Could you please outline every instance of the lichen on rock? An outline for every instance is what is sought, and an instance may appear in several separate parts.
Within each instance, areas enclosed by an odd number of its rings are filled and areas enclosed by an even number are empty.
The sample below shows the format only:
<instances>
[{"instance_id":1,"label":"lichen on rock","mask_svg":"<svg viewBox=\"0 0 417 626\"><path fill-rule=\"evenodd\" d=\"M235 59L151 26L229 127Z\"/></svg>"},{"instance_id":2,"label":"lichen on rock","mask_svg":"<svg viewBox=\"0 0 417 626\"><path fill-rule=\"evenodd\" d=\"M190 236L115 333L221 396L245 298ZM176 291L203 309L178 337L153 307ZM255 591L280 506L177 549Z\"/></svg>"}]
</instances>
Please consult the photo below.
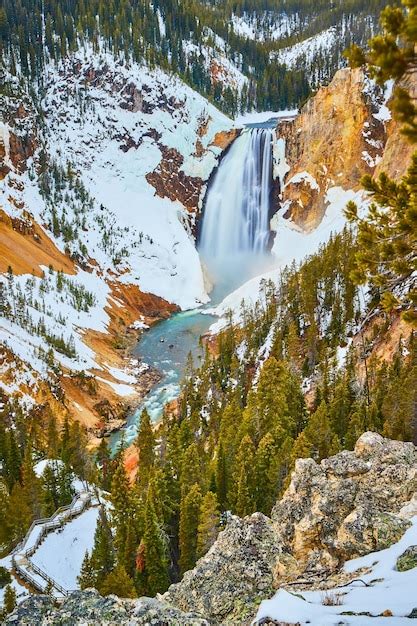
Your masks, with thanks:
<instances>
[{"instance_id":1,"label":"lichen on rock","mask_svg":"<svg viewBox=\"0 0 417 626\"><path fill-rule=\"evenodd\" d=\"M407 571L416 567L417 567L417 545L412 545L414 546L410 546L398 557L396 565L396 569L401 572Z\"/></svg>"},{"instance_id":2,"label":"lichen on rock","mask_svg":"<svg viewBox=\"0 0 417 626\"><path fill-rule=\"evenodd\" d=\"M129 624L129 626L209 626L207 620L193 613L185 613L158 600L151 598L142 598L138 600L121 599L116 596L101 597L96 590L87 590L72 593L61 605L56 606L53 599L47 596L33 596L20 605L5 621L6 626L16 625L27 626L44 626L53 624L57 626L73 626L80 625L108 626L112 624Z\"/></svg>"}]
</instances>

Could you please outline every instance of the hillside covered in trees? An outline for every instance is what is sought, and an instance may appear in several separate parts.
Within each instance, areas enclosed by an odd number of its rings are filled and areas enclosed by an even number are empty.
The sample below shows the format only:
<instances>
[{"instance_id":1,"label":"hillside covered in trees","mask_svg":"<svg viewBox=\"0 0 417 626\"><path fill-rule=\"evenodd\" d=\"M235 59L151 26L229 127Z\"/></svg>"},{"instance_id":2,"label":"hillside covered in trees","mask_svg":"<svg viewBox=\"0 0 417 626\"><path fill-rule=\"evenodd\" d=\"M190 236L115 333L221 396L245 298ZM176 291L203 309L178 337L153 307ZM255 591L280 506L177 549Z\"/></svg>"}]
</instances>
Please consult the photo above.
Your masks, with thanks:
<instances>
[{"instance_id":1,"label":"hillside covered in trees","mask_svg":"<svg viewBox=\"0 0 417 626\"><path fill-rule=\"evenodd\" d=\"M21 0L17 2L6 0L0 11L0 48L3 60L11 69L33 77L42 84L42 71L48 60L56 61L88 41L96 51L100 47L122 58L164 68L180 77L230 115L252 110L276 110L296 107L306 98L312 88L329 79L343 62L342 51L352 43L364 45L377 26L377 17L386 0L374 0L365 4L362 0L338 1L329 6L328 2L287 2L280 4L264 2L203 2L192 0L185 3L172 0L168 2L118 1L109 3L72 0L63 4L38 0ZM297 44L301 46L295 60L290 60L285 54ZM246 27L254 22L257 26L253 32Z\"/></svg>"}]
</instances>

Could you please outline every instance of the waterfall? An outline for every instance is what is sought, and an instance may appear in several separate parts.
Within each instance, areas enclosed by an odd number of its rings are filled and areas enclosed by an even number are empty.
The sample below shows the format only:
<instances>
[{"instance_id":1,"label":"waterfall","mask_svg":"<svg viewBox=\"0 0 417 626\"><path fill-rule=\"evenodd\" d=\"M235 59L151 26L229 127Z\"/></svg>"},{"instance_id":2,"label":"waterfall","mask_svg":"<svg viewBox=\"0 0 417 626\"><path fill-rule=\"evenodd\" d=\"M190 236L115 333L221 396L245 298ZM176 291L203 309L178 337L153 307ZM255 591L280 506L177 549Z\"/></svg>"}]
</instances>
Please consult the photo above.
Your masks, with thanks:
<instances>
[{"instance_id":1,"label":"waterfall","mask_svg":"<svg viewBox=\"0 0 417 626\"><path fill-rule=\"evenodd\" d=\"M267 251L269 236L269 215L272 178L272 128L253 128L244 130L240 136L236 139L217 170L207 193L199 246L201 257L211 273L223 272L231 269L230 264L239 259L239 264L244 259L254 258L264 255Z\"/></svg>"}]
</instances>

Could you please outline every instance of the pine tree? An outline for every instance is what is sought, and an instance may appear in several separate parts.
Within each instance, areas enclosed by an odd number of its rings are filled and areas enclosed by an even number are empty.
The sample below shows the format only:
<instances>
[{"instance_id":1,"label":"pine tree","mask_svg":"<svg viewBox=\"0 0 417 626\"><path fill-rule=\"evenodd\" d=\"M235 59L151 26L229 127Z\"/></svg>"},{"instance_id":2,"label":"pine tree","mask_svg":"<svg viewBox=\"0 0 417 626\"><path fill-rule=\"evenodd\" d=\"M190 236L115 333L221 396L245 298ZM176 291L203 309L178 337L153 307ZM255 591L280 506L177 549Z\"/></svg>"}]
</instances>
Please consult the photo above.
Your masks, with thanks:
<instances>
[{"instance_id":1,"label":"pine tree","mask_svg":"<svg viewBox=\"0 0 417 626\"><path fill-rule=\"evenodd\" d=\"M156 514L157 505L157 496L154 491L153 481L148 488L144 518L144 530L142 542L139 548L136 561L138 586L141 593L153 596L158 592L162 593L166 590L169 584L167 550L166 542L161 525Z\"/></svg>"},{"instance_id":2,"label":"pine tree","mask_svg":"<svg viewBox=\"0 0 417 626\"><path fill-rule=\"evenodd\" d=\"M181 485L181 495L188 493L191 487L195 484L199 484L204 475L203 460L203 452L201 451L196 443L192 443L185 451L182 457L181 468L181 477L180 481Z\"/></svg>"},{"instance_id":3,"label":"pine tree","mask_svg":"<svg viewBox=\"0 0 417 626\"><path fill-rule=\"evenodd\" d=\"M101 506L95 532L93 549L90 558L90 562L85 565L92 570L96 587L100 591L104 580L114 568L115 564L115 551L113 541L113 536L106 512L104 507Z\"/></svg>"},{"instance_id":4,"label":"pine tree","mask_svg":"<svg viewBox=\"0 0 417 626\"><path fill-rule=\"evenodd\" d=\"M347 449L353 449L357 440L364 431L366 430L365 425L365 408L361 406L355 405L349 417L349 422L345 439L345 444Z\"/></svg>"},{"instance_id":5,"label":"pine tree","mask_svg":"<svg viewBox=\"0 0 417 626\"><path fill-rule=\"evenodd\" d=\"M100 589L100 593L104 596L114 594L122 598L135 598L137 595L133 580L128 575L123 565L118 564L116 568L111 571L105 578Z\"/></svg>"},{"instance_id":6,"label":"pine tree","mask_svg":"<svg viewBox=\"0 0 417 626\"><path fill-rule=\"evenodd\" d=\"M48 458L52 459L56 459L58 455L59 445L59 436L56 419L52 414L48 422L47 441L47 452Z\"/></svg>"},{"instance_id":7,"label":"pine tree","mask_svg":"<svg viewBox=\"0 0 417 626\"><path fill-rule=\"evenodd\" d=\"M368 52L363 51L359 46L354 45L345 53L353 67L358 67L366 65L377 82L382 85L389 79L399 80L411 69L415 66L416 53L415 46L417 42L416 13L416 5L415 0L401 0L403 7L397 6L388 6L381 12L380 21L382 33L372 38L368 43ZM402 89L397 87L394 96L393 106L399 120L406 124L405 133L413 142L417 141L417 127L415 119L417 111L410 95Z\"/></svg>"},{"instance_id":8,"label":"pine tree","mask_svg":"<svg viewBox=\"0 0 417 626\"><path fill-rule=\"evenodd\" d=\"M308 439L305 431L302 431L295 440L294 445L292 449L291 455L291 459L293 466L297 459L302 459L311 457L313 449L312 445Z\"/></svg>"},{"instance_id":9,"label":"pine tree","mask_svg":"<svg viewBox=\"0 0 417 626\"><path fill-rule=\"evenodd\" d=\"M31 507L27 500L25 491L18 481L16 482L12 489L10 496L7 500L6 504L5 521L5 525L7 529L6 535L11 543L17 543L24 535L28 529L33 519Z\"/></svg>"},{"instance_id":10,"label":"pine tree","mask_svg":"<svg viewBox=\"0 0 417 626\"><path fill-rule=\"evenodd\" d=\"M249 392L247 406L244 413L244 422L246 426L246 431L257 445L264 435L270 432L277 443L293 433L295 424L293 419L289 414L285 391L288 378L284 365L278 362L274 357L270 357L263 365L256 388Z\"/></svg>"},{"instance_id":11,"label":"pine tree","mask_svg":"<svg viewBox=\"0 0 417 626\"><path fill-rule=\"evenodd\" d=\"M15 434L13 429L8 429L5 436L4 473L10 491L17 480L20 480L20 470L22 461L20 451L17 443Z\"/></svg>"},{"instance_id":12,"label":"pine tree","mask_svg":"<svg viewBox=\"0 0 417 626\"><path fill-rule=\"evenodd\" d=\"M39 479L36 475L33 468L32 445L29 441L26 447L25 454L21 470L22 482L22 495L30 510L33 518L37 518L41 517L41 506L42 500L41 483Z\"/></svg>"},{"instance_id":13,"label":"pine tree","mask_svg":"<svg viewBox=\"0 0 417 626\"><path fill-rule=\"evenodd\" d=\"M216 473L215 477L216 491L217 497L221 511L225 511L227 507L228 478L228 471L226 457L223 447L222 441L221 440L217 451L216 464Z\"/></svg>"},{"instance_id":14,"label":"pine tree","mask_svg":"<svg viewBox=\"0 0 417 626\"><path fill-rule=\"evenodd\" d=\"M148 411L145 408L141 413L139 428L136 443L139 453L139 465L137 481L142 488L148 486L150 474L154 464L155 456L155 439L152 425Z\"/></svg>"},{"instance_id":15,"label":"pine tree","mask_svg":"<svg viewBox=\"0 0 417 626\"><path fill-rule=\"evenodd\" d=\"M191 488L188 493L183 495L181 499L179 534L179 540L180 556L179 563L181 572L183 573L194 567L197 557L197 532L199 521L199 514L202 498L200 487L195 483Z\"/></svg>"},{"instance_id":16,"label":"pine tree","mask_svg":"<svg viewBox=\"0 0 417 626\"><path fill-rule=\"evenodd\" d=\"M359 250L356 256L356 267L352 276L359 285L369 280L380 293L381 306L388 311L400 306L405 320L413 323L417 321L417 293L416 289L406 290L402 296L396 291L396 287L406 281L414 272L417 256L417 212L415 206L417 195L417 153L415 153L406 176L398 183L390 179L382 172L377 180L367 176L362 179L362 185L374 200L365 219L359 216L357 206L351 201L346 208L346 215L351 222L356 222L358 226L358 238Z\"/></svg>"},{"instance_id":17,"label":"pine tree","mask_svg":"<svg viewBox=\"0 0 417 626\"><path fill-rule=\"evenodd\" d=\"M199 520L197 532L197 558L201 557L208 551L215 541L217 537L218 531L220 514L219 513L219 504L216 496L213 492L208 491L203 498L201 502L199 514Z\"/></svg>"},{"instance_id":18,"label":"pine tree","mask_svg":"<svg viewBox=\"0 0 417 626\"><path fill-rule=\"evenodd\" d=\"M129 576L133 577L135 573L135 562L137 547L139 542L136 530L135 518L130 518L127 525L126 538L123 550L118 560L123 564Z\"/></svg>"},{"instance_id":19,"label":"pine tree","mask_svg":"<svg viewBox=\"0 0 417 626\"><path fill-rule=\"evenodd\" d=\"M273 505L277 499L278 481L278 458L276 445L271 434L267 433L260 442L256 452L255 463L255 474L256 500L257 510L269 515Z\"/></svg>"},{"instance_id":20,"label":"pine tree","mask_svg":"<svg viewBox=\"0 0 417 626\"><path fill-rule=\"evenodd\" d=\"M4 610L6 614L7 615L11 613L14 609L16 606L16 592L14 588L10 585L7 585L7 586L4 593Z\"/></svg>"},{"instance_id":21,"label":"pine tree","mask_svg":"<svg viewBox=\"0 0 417 626\"><path fill-rule=\"evenodd\" d=\"M102 490L109 491L111 487L112 473L112 464L110 451L107 442L105 438L102 439L96 453L96 461L100 468L100 483Z\"/></svg>"},{"instance_id":22,"label":"pine tree","mask_svg":"<svg viewBox=\"0 0 417 626\"><path fill-rule=\"evenodd\" d=\"M59 506L58 479L57 477L58 468L56 463L48 463L44 470L42 475L43 495L43 508L44 516L49 517Z\"/></svg>"},{"instance_id":23,"label":"pine tree","mask_svg":"<svg viewBox=\"0 0 417 626\"><path fill-rule=\"evenodd\" d=\"M69 465L71 456L70 443L70 427L68 418L66 415L63 425L61 433L60 442L60 451L59 453L61 458L65 464Z\"/></svg>"},{"instance_id":24,"label":"pine tree","mask_svg":"<svg viewBox=\"0 0 417 626\"><path fill-rule=\"evenodd\" d=\"M381 305L387 310L400 306L405 320L417 326L417 290L414 285L403 293L397 292L396 287L412 275L416 268L417 214L416 204L417 192L417 153L414 153L407 175L397 183L382 172L377 180L369 176L363 177L362 184L374 200L365 218L359 217L357 206L351 201L346 208L346 215L350 221L357 223L359 248L354 279L360 284L369 281L381 291ZM415 0L402 0L403 7L386 7L381 14L382 34L369 40L369 50L366 54L357 46L353 46L347 54L352 66L366 65L381 86L388 79L400 79L415 68L417 59L417 8ZM412 143L417 143L417 107L414 100L406 90L396 87L391 106L398 120L404 124L402 131Z\"/></svg>"},{"instance_id":25,"label":"pine tree","mask_svg":"<svg viewBox=\"0 0 417 626\"><path fill-rule=\"evenodd\" d=\"M404 441L408 441L417 442L417 366L410 367L407 363L400 371L399 375L394 377L387 390L382 407L382 412L384 419L383 435L387 437Z\"/></svg>"},{"instance_id":26,"label":"pine tree","mask_svg":"<svg viewBox=\"0 0 417 626\"><path fill-rule=\"evenodd\" d=\"M242 439L236 459L234 472L236 488L236 494L229 493L228 497L229 501L235 500L235 505L234 509L237 515L243 517L256 511L256 503L254 477L255 451L254 446L250 437L247 435Z\"/></svg>"},{"instance_id":27,"label":"pine tree","mask_svg":"<svg viewBox=\"0 0 417 626\"><path fill-rule=\"evenodd\" d=\"M123 551L126 540L128 523L133 513L132 498L132 494L128 478L124 464L124 455L122 454L112 478L110 500L113 506L112 514L112 518L115 529L115 544L118 551Z\"/></svg>"},{"instance_id":28,"label":"pine tree","mask_svg":"<svg viewBox=\"0 0 417 626\"><path fill-rule=\"evenodd\" d=\"M82 563L80 574L77 578L78 583L81 589L95 588L97 584L97 579L95 570L93 565L92 560L87 550Z\"/></svg>"},{"instance_id":29,"label":"pine tree","mask_svg":"<svg viewBox=\"0 0 417 626\"><path fill-rule=\"evenodd\" d=\"M309 422L304 432L307 439L311 446L311 454L317 461L328 457L340 450L340 443L334 431L332 430L329 418L327 406L323 401L318 409L310 416Z\"/></svg>"}]
</instances>

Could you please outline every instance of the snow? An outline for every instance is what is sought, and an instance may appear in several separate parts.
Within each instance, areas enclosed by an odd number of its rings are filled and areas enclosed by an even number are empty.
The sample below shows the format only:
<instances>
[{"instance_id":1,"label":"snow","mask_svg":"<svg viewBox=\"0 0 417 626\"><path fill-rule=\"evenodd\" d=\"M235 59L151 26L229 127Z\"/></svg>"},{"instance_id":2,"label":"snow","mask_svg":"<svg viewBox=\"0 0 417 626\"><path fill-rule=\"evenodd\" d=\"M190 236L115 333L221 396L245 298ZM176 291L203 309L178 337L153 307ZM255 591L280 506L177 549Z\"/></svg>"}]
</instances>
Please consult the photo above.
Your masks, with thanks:
<instances>
[{"instance_id":1,"label":"snow","mask_svg":"<svg viewBox=\"0 0 417 626\"><path fill-rule=\"evenodd\" d=\"M103 378L99 376L96 376L97 380L98 380L106 384L114 390L119 396L126 397L132 396L136 393L133 387L129 385L120 383L116 383Z\"/></svg>"},{"instance_id":2,"label":"snow","mask_svg":"<svg viewBox=\"0 0 417 626\"><path fill-rule=\"evenodd\" d=\"M392 96L394 87L394 80L387 80L382 90L378 90L376 87L376 81L365 75L363 92L370 100L373 106L373 118L383 123L384 124L391 120L391 112L387 105ZM365 129L363 133L364 137L367 138L369 125L369 123L365 123ZM373 146L376 147L383 147L381 143L381 146ZM368 143L372 144L370 141Z\"/></svg>"},{"instance_id":3,"label":"snow","mask_svg":"<svg viewBox=\"0 0 417 626\"><path fill-rule=\"evenodd\" d=\"M94 350L86 345L86 332L91 329L106 334L109 321L105 306L122 304L111 296L109 281L137 285L142 291L154 294L185 309L192 309L208 301L202 270L191 229L194 220L180 202L159 197L145 177L161 163L163 148L176 149L183 161L181 168L185 175L208 179L222 150L212 145L215 133L232 128L233 122L175 76L135 63L127 63L101 50L96 54L87 46L58 63L46 65L44 72L45 89L41 104L46 128L36 129L52 160L64 172L69 166L85 188L87 199L82 201L66 179L59 189L51 179L52 195L50 202L42 197L35 174L38 156L28 160L27 172L7 175L0 183L0 204L11 217L22 219L27 210L61 251L79 254L83 246L87 250L84 269L70 280L94 294L94 304L86 311L76 311L66 290L59 294L52 286L42 297L41 309L26 307L34 325L43 320L49 333L74 341L76 356L71 358L54 349L54 360L64 368L74 371L101 369ZM0 340L14 355L19 371L34 373L33 380L27 386L22 374L18 383L9 384L6 373L0 387L7 393L18 395L20 402L30 402L39 379L49 377L48 367L39 350L47 351L50 345L45 339L19 323L16 316L0 320ZM75 229L75 235L69 241L51 232L51 207ZM113 372L115 381L107 383L119 394L125 396L133 392L131 371L125 373ZM7 161L9 152L9 126L0 123L0 141L4 142ZM224 68L226 78L230 75L241 85L245 79L232 65ZM18 288L23 290L30 275L15 277L13 299ZM203 148L203 156L196 155L197 137ZM216 46L225 47L227 43L216 37ZM94 71L97 79L90 81L84 78ZM36 123L30 115L20 124ZM34 292L38 292L41 279L35 279ZM147 328L145 322L133 326L137 329ZM129 99L133 89L136 100ZM11 183L12 176L19 184Z\"/></svg>"},{"instance_id":4,"label":"snow","mask_svg":"<svg viewBox=\"0 0 417 626\"><path fill-rule=\"evenodd\" d=\"M32 562L66 590L73 590L79 588L77 580L86 551L91 552L94 542L94 535L99 512L99 507L93 507L86 510L80 515L64 525L61 529L48 533L34 554L31 558Z\"/></svg>"},{"instance_id":5,"label":"snow","mask_svg":"<svg viewBox=\"0 0 417 626\"><path fill-rule=\"evenodd\" d=\"M275 324L271 324L266 338L263 344L260 348L258 352L257 359L256 370L254 378L254 384L256 385L259 379L260 373L265 362L269 357L273 346L273 342L275 334L276 329Z\"/></svg>"},{"instance_id":6,"label":"snow","mask_svg":"<svg viewBox=\"0 0 417 626\"><path fill-rule=\"evenodd\" d=\"M156 13L157 15L159 30L162 37L165 37L166 35L166 27L162 16L159 8L158 8Z\"/></svg>"},{"instance_id":7,"label":"snow","mask_svg":"<svg viewBox=\"0 0 417 626\"><path fill-rule=\"evenodd\" d=\"M401 573L395 570L396 560L408 547L417 544L417 517L412 517L412 525L398 542L385 550L373 553L347 562L343 568L345 572L353 573L361 568L369 568L368 573L361 573L360 578L371 586L366 586L362 583L356 582L342 588L334 588L325 593L341 594L340 598L343 603L339 606L323 606L323 591L315 591L299 592L295 595L281 588L273 598L261 602L255 622L267 617L280 621L318 626L333 626L338 623L347 626L373 626L387 621L392 626L402 626L409 621L407 617L416 606L417 567ZM377 618L386 610L392 611L393 618ZM364 615L345 615L350 612L358 614L370 612L376 618Z\"/></svg>"},{"instance_id":8,"label":"snow","mask_svg":"<svg viewBox=\"0 0 417 626\"><path fill-rule=\"evenodd\" d=\"M283 63L289 68L295 68L303 57L307 57L310 60L316 56L330 51L334 46L340 34L337 28L333 26L313 36L291 46L284 48L273 54L279 62Z\"/></svg>"},{"instance_id":9,"label":"snow","mask_svg":"<svg viewBox=\"0 0 417 626\"><path fill-rule=\"evenodd\" d=\"M285 181L286 174L290 171L290 167L287 161L286 162L285 149L286 143L284 138L281 137L273 143L273 161L274 159L273 171L274 179L278 179L280 183L280 189L283 189Z\"/></svg>"},{"instance_id":10,"label":"snow","mask_svg":"<svg viewBox=\"0 0 417 626\"><path fill-rule=\"evenodd\" d=\"M135 383L137 380L135 376L124 371L118 368L115 368L106 364L104 364L106 368L113 377L117 380L128 383Z\"/></svg>"},{"instance_id":11,"label":"snow","mask_svg":"<svg viewBox=\"0 0 417 626\"><path fill-rule=\"evenodd\" d=\"M23 586L12 576L12 580L10 584L14 589L16 593L16 599L18 604L28 597L29 593L27 589ZM6 586L0 589L0 610L4 603L4 597Z\"/></svg>"},{"instance_id":12,"label":"snow","mask_svg":"<svg viewBox=\"0 0 417 626\"><path fill-rule=\"evenodd\" d=\"M373 157L366 151L362 151L362 157L360 158L366 162L369 167L376 167L380 162L382 160L382 156L378 155L374 157Z\"/></svg>"},{"instance_id":13,"label":"snow","mask_svg":"<svg viewBox=\"0 0 417 626\"><path fill-rule=\"evenodd\" d=\"M241 91L244 85L248 83L248 79L222 52L226 44L222 39L216 36L217 50L207 45L197 45L187 40L182 40L182 45L186 58L191 60L190 57L203 58L205 69L215 74L216 80L222 83L226 86L230 86L239 91ZM215 35L211 32L205 34L209 36Z\"/></svg>"},{"instance_id":14,"label":"snow","mask_svg":"<svg viewBox=\"0 0 417 626\"><path fill-rule=\"evenodd\" d=\"M4 146L4 151L5 153L3 159L4 165L7 167L13 167L10 158L10 135L8 126L2 122L0 122L0 139Z\"/></svg>"},{"instance_id":15,"label":"snow","mask_svg":"<svg viewBox=\"0 0 417 626\"><path fill-rule=\"evenodd\" d=\"M77 589L77 583L76 579L80 571L85 552L92 549L97 519L99 512L98 501L90 486L74 476L72 480L72 487L78 495L74 498L69 507L56 511L51 518L36 521L30 529L21 543L8 555L0 561L0 565L11 571L14 565L23 577L27 576L38 584L39 588L45 590L47 586L47 575L57 584L68 590ZM48 466L55 468L62 465L62 461L53 459L43 459L34 465L35 474L40 477ZM55 587L53 591L55 597L62 595ZM32 564L41 570L37 573L33 572ZM2 597L0 592L0 602Z\"/></svg>"},{"instance_id":16,"label":"snow","mask_svg":"<svg viewBox=\"0 0 417 626\"><path fill-rule=\"evenodd\" d=\"M5 276L0 276L0 282L4 284L6 294L12 303L16 303L20 293L25 293L26 299L25 309L34 327L43 322L48 333L56 337L62 337L67 343L73 340L76 355L73 359L54 348L54 359L65 367L78 371L100 367L95 360L95 353L83 341L83 333L87 328L101 332L106 332L109 319L105 309L110 288L96 271L91 273L79 269L76 276L64 278L67 282L60 292L56 288L57 273L50 272L48 268L43 267L45 275L43 279L25 274L13 277L13 283L9 284ZM44 376L47 371L46 363L36 356L36 350L45 346L46 340L38 334L31 332L25 319L19 323L19 317L16 313L13 319L0 318L0 340L24 361L30 361L33 370ZM95 302L86 310L78 310L74 305L74 300L69 286L84 290L93 296Z\"/></svg>"},{"instance_id":17,"label":"snow","mask_svg":"<svg viewBox=\"0 0 417 626\"><path fill-rule=\"evenodd\" d=\"M134 321L129 327L135 330L144 330L149 329L149 325L145 323L142 319L141 319Z\"/></svg>"},{"instance_id":18,"label":"snow","mask_svg":"<svg viewBox=\"0 0 417 626\"><path fill-rule=\"evenodd\" d=\"M241 15L233 14L231 20L232 27L235 34L244 38L259 41L275 41L287 37L296 32L300 32L301 24L299 15L295 13L289 15L285 13L265 12L261 13L251 13L245 12Z\"/></svg>"},{"instance_id":19,"label":"snow","mask_svg":"<svg viewBox=\"0 0 417 626\"><path fill-rule=\"evenodd\" d=\"M91 487L84 481L75 475L72 476L71 484L73 489L76 494L80 494L80 498L74 501L72 508L78 507L85 498L85 493L87 489L91 491ZM64 466L63 460L58 459L43 459L34 464L34 471L37 477L41 477L47 467L51 467L55 471ZM31 545L33 545L34 541L31 541ZM35 529L37 528L35 525Z\"/></svg>"},{"instance_id":20,"label":"snow","mask_svg":"<svg viewBox=\"0 0 417 626\"><path fill-rule=\"evenodd\" d=\"M352 340L350 337L346 346L338 346L336 352L336 359L338 368L340 369L344 367L346 363L346 359L349 351Z\"/></svg>"},{"instance_id":21,"label":"snow","mask_svg":"<svg viewBox=\"0 0 417 626\"><path fill-rule=\"evenodd\" d=\"M146 176L158 166L162 158L160 146L176 149L184 159L182 167L185 174L207 179L216 163L221 150L211 145L216 133L231 128L232 122L212 105L178 79L158 69L150 70L143 65L118 63L109 53L94 54L89 47L56 65L45 67L45 96L42 103L46 114L46 137L49 151L56 162L65 167L68 161L77 170L93 200L93 206L86 216L86 228L78 229L78 241L86 246L90 256L96 260L102 270L120 273L121 281L139 284L143 291L149 291L179 305L183 309L192 308L207 300L200 264L193 240L184 226L190 218L181 203L157 197L154 189L146 180ZM36 185L27 174L22 176L24 191L14 192L19 203L23 202L40 224L48 221L47 209ZM146 102L146 110L126 110L126 88L132 84ZM202 157L195 156L195 146L199 127L207 122L206 133L199 138L205 151ZM7 212L16 214L15 203L9 202L7 196L10 190L3 185L3 196ZM98 72L100 79L86 85L84 74L89 70ZM66 243L59 237L54 237L59 249L64 250ZM119 255L123 252L121 262L115 267L114 257ZM103 241L106 231L111 240L106 246ZM80 71L74 72L75 61L80 63ZM131 139L135 147L128 147L127 138ZM71 219L71 206L64 208Z\"/></svg>"},{"instance_id":22,"label":"snow","mask_svg":"<svg viewBox=\"0 0 417 626\"><path fill-rule=\"evenodd\" d=\"M291 177L286 183L285 186L292 184L305 183L309 184L310 187L314 190L319 190L320 188L315 178L308 172L304 171L305 172L300 172Z\"/></svg>"},{"instance_id":23,"label":"snow","mask_svg":"<svg viewBox=\"0 0 417 626\"><path fill-rule=\"evenodd\" d=\"M43 459L35 464L33 469L35 473L38 478L42 476L46 468L51 466L51 467L55 469L56 468L61 467L64 465L62 460L58 459Z\"/></svg>"},{"instance_id":24,"label":"snow","mask_svg":"<svg viewBox=\"0 0 417 626\"><path fill-rule=\"evenodd\" d=\"M275 111L255 112L250 112L238 115L235 119L234 122L237 127L241 126L255 124L260 124L281 119L290 119L295 117L298 113L298 109L290 109L286 110Z\"/></svg>"}]
</instances>

